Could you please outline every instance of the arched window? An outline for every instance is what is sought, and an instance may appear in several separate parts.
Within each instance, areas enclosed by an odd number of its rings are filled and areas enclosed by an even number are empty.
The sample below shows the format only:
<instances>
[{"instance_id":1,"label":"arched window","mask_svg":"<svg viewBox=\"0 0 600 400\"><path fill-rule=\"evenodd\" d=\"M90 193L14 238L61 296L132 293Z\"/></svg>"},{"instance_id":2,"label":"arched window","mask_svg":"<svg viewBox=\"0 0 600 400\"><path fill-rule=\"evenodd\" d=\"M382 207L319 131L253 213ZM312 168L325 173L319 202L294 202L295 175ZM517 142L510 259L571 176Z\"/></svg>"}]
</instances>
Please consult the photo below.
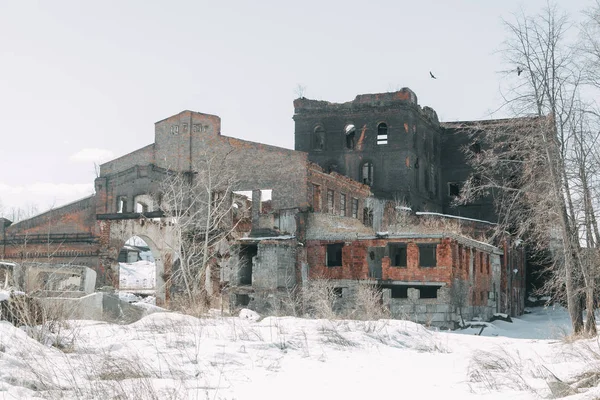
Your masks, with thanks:
<instances>
[{"instance_id":1,"label":"arched window","mask_svg":"<svg viewBox=\"0 0 600 400\"><path fill-rule=\"evenodd\" d=\"M351 124L348 124L344 129L344 131L346 139L346 148L349 149L354 149L355 147L355 136L356 130L355 125Z\"/></svg>"},{"instance_id":2,"label":"arched window","mask_svg":"<svg viewBox=\"0 0 600 400\"><path fill-rule=\"evenodd\" d=\"M377 144L380 145L386 145L388 142L388 129L387 124L383 123L378 124L377 137Z\"/></svg>"},{"instance_id":3,"label":"arched window","mask_svg":"<svg viewBox=\"0 0 600 400\"><path fill-rule=\"evenodd\" d=\"M312 149L320 151L325 149L325 131L323 127L321 126L317 126L314 130L312 141Z\"/></svg>"},{"instance_id":4,"label":"arched window","mask_svg":"<svg viewBox=\"0 0 600 400\"><path fill-rule=\"evenodd\" d=\"M365 162L362 167L361 174L361 179L362 183L372 186L374 177L373 174L373 164L370 162Z\"/></svg>"}]
</instances>

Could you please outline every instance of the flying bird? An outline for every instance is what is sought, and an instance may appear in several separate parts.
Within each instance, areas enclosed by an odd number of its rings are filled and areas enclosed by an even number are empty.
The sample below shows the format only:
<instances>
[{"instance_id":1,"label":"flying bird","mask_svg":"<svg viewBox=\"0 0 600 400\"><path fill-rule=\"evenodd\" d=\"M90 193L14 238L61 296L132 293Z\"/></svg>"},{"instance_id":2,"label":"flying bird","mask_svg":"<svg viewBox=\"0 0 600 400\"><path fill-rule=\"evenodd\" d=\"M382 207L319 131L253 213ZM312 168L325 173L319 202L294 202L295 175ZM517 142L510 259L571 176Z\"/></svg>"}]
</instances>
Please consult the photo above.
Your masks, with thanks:
<instances>
[{"instance_id":1,"label":"flying bird","mask_svg":"<svg viewBox=\"0 0 600 400\"><path fill-rule=\"evenodd\" d=\"M518 76L520 76L520 75L523 71L523 69L519 66L518 66L516 71L517 71Z\"/></svg>"},{"instance_id":2,"label":"flying bird","mask_svg":"<svg viewBox=\"0 0 600 400\"><path fill-rule=\"evenodd\" d=\"M430 77L434 79L437 79L436 76L435 77L431 71L429 71Z\"/></svg>"}]
</instances>

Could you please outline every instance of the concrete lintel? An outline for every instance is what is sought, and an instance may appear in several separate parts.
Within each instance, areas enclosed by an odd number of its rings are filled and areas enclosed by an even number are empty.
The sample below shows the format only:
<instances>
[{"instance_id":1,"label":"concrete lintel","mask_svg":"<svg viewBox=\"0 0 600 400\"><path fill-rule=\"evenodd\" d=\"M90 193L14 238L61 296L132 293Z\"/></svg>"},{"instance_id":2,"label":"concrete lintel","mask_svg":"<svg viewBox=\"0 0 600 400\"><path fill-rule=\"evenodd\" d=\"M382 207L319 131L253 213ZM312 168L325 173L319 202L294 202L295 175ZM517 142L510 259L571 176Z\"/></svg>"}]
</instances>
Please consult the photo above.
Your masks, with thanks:
<instances>
[{"instance_id":1,"label":"concrete lintel","mask_svg":"<svg viewBox=\"0 0 600 400\"><path fill-rule=\"evenodd\" d=\"M381 284L385 284L403 286L437 286L442 287L446 286L446 282L441 282L419 281L408 281L388 280L380 280L379 283Z\"/></svg>"}]
</instances>

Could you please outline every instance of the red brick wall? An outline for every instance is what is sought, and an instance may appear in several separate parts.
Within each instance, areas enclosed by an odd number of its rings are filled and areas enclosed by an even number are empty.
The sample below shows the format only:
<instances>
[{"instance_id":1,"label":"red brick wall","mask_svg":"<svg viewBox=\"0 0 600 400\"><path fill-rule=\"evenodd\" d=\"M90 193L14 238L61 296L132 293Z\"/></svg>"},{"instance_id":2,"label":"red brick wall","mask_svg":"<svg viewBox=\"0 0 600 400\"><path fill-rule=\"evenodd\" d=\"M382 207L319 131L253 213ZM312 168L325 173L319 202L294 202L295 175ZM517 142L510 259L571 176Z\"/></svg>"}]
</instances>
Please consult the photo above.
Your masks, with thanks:
<instances>
[{"instance_id":1,"label":"red brick wall","mask_svg":"<svg viewBox=\"0 0 600 400\"><path fill-rule=\"evenodd\" d=\"M390 258L384 257L382 264L382 279L409 281L417 281L444 282L451 285L452 273L452 245L450 239L442 239L441 244L438 240L430 239L415 239L415 241L407 244L407 268L390 266ZM420 267L418 243L437 243L436 256L436 267Z\"/></svg>"},{"instance_id":2,"label":"red brick wall","mask_svg":"<svg viewBox=\"0 0 600 400\"><path fill-rule=\"evenodd\" d=\"M454 279L469 280L469 266L472 250L473 254L473 284L470 288L468 305L481 306L487 305L488 299L488 292L492 291L492 270L488 253L460 244L455 240L448 238L438 239L374 239L346 242L342 250L342 266L326 267L326 248L328 244L340 243L340 241L313 240L306 243L307 261L310 267L309 279L323 278L332 279L358 279L362 280L369 279L369 270L368 257L369 247L384 247L389 243L407 243L407 267L402 267L391 266L390 258L386 255L382 260L382 280L387 280L446 283L450 287ZM419 243L437 243L436 254L436 267L419 267Z\"/></svg>"},{"instance_id":3,"label":"red brick wall","mask_svg":"<svg viewBox=\"0 0 600 400\"><path fill-rule=\"evenodd\" d=\"M417 239L410 241L399 239L371 239L346 242L342 250L342 267L326 267L326 245L341 242L318 240L306 242L307 260L310 267L310 278L347 279L369 279L369 270L367 257L369 247L384 247L389 243L407 243L407 267L391 267L389 257L382 258L382 279L409 281L423 281L451 283L453 258L452 257L452 239L446 239L429 239ZM437 267L420 267L418 243L438 243L436 254Z\"/></svg>"},{"instance_id":4,"label":"red brick wall","mask_svg":"<svg viewBox=\"0 0 600 400\"><path fill-rule=\"evenodd\" d=\"M488 297L488 292L492 291L492 272L488 254L477 250L473 250L473 282L471 299L470 300L472 305L477 306L483 306L487 305Z\"/></svg>"},{"instance_id":5,"label":"red brick wall","mask_svg":"<svg viewBox=\"0 0 600 400\"><path fill-rule=\"evenodd\" d=\"M364 205L364 200L371 194L368 186L344 176L335 172L329 173L325 173L318 165L310 163L308 170L308 184L309 202L314 211L331 213L337 215L341 215L340 202L341 194L346 194L346 216L350 217L352 212L352 198L358 199L358 219L362 220L362 216ZM327 190L333 190L334 194L334 207L331 211L328 206ZM313 194L315 184L320 188L320 204L315 204Z\"/></svg>"},{"instance_id":6,"label":"red brick wall","mask_svg":"<svg viewBox=\"0 0 600 400\"><path fill-rule=\"evenodd\" d=\"M330 267L326 267L326 250L327 244L340 243L339 241L310 241L306 243L307 255L307 261L310 267L309 274L310 279L319 279L323 278L330 279L368 279L367 248L373 241L368 241L352 242L352 244L344 246L342 250L342 266Z\"/></svg>"}]
</instances>

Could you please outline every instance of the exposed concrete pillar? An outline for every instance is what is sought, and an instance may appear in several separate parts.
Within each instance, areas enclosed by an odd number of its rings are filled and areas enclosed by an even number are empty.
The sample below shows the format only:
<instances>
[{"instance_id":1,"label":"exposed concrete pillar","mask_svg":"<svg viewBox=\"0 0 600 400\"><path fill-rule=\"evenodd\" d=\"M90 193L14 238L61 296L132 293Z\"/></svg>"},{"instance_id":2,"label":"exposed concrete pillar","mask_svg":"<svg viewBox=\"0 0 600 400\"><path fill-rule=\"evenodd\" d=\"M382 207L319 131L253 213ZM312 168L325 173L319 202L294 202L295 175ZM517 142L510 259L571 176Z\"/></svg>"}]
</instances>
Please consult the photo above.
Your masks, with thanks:
<instances>
[{"instance_id":1,"label":"exposed concrete pillar","mask_svg":"<svg viewBox=\"0 0 600 400\"><path fill-rule=\"evenodd\" d=\"M261 203L261 191L259 190L253 190L252 193L252 222L253 228L258 227L259 223L259 217L261 210L260 211Z\"/></svg>"}]
</instances>

